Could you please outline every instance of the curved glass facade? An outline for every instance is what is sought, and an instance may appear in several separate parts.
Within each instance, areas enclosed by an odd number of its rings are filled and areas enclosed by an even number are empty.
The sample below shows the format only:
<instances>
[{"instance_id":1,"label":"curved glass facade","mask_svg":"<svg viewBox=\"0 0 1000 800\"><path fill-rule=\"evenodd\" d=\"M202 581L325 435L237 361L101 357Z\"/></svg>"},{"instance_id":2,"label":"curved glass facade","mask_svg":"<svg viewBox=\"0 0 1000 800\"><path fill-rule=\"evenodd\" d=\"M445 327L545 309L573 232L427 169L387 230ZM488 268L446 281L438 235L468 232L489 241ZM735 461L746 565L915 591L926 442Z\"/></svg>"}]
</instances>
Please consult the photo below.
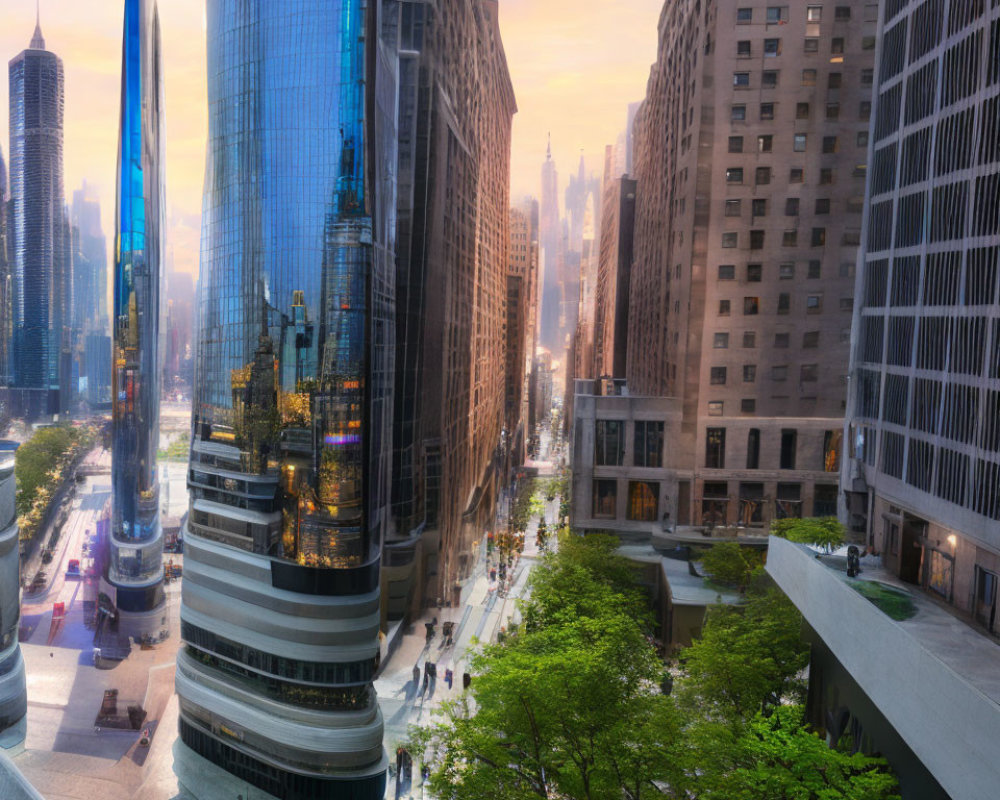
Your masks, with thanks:
<instances>
[{"instance_id":1,"label":"curved glass facade","mask_svg":"<svg viewBox=\"0 0 1000 800\"><path fill-rule=\"evenodd\" d=\"M379 36L381 13L395 13L395 3L358 0L291 0L281 3L208 0L209 143L204 202L192 446L188 483L191 495L181 629L189 653L177 678L183 740L192 750L280 797L382 797L385 770L381 717L370 682L378 661L378 567L388 510L388 429L391 422L395 176L395 43ZM357 665L356 674L331 669L322 687L299 688L274 666L280 664ZM260 730L254 721L268 717L280 722ZM308 756L307 741L328 743ZM220 570L230 575L227 587L215 579Z\"/></svg>"},{"instance_id":2,"label":"curved glass facade","mask_svg":"<svg viewBox=\"0 0 1000 800\"><path fill-rule=\"evenodd\" d=\"M108 581L117 588L119 608L146 612L163 603L163 591L148 591L162 582L162 542L159 518L159 492L156 459L159 435L159 368L158 326L162 254L163 206L163 126L158 13L154 0L125 0L115 260L113 281L114 323L112 386L113 418L112 475L113 496Z\"/></svg>"},{"instance_id":3,"label":"curved glass facade","mask_svg":"<svg viewBox=\"0 0 1000 800\"><path fill-rule=\"evenodd\" d=\"M18 628L20 616L20 559L16 510L16 485L14 473L15 452L18 446L16 442L0 441L0 732L16 724L25 716L27 708L26 686L24 664L18 641Z\"/></svg>"}]
</instances>

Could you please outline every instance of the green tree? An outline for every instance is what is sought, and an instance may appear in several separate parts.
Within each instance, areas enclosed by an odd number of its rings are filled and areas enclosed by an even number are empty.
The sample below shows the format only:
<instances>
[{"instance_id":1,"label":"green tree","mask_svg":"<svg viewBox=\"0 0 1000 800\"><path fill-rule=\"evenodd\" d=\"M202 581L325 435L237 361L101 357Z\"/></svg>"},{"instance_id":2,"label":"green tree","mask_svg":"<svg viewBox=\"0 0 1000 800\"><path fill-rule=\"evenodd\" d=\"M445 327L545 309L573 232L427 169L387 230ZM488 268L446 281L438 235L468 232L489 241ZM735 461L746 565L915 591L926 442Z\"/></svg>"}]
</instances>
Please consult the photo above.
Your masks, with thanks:
<instances>
[{"instance_id":1,"label":"green tree","mask_svg":"<svg viewBox=\"0 0 1000 800\"><path fill-rule=\"evenodd\" d=\"M850 753L846 748L830 748L821 738L804 726L801 706L784 706L775 709L766 717L758 713L733 741L731 746L707 766L704 760L697 761L697 769L689 770L688 790L700 800L821 800L899 800L898 782L883 759Z\"/></svg>"},{"instance_id":2,"label":"green tree","mask_svg":"<svg viewBox=\"0 0 1000 800\"><path fill-rule=\"evenodd\" d=\"M679 729L672 703L654 687L661 668L655 653L628 615L608 613L598 618L581 617L567 624L516 633L502 645L489 646L471 663L475 677L467 695L444 705L443 719L430 728L416 731L412 747L429 757L431 794L456 800L512 800L531 797L572 798L583 800L626 796L635 799L663 796L651 782L675 771L674 743Z\"/></svg>"},{"instance_id":3,"label":"green tree","mask_svg":"<svg viewBox=\"0 0 1000 800\"><path fill-rule=\"evenodd\" d=\"M755 570L761 566L762 560L760 555L757 551L745 548L735 542L721 542L712 546L704 555L701 560L703 569L717 582L733 586L741 590L747 586Z\"/></svg>"},{"instance_id":4,"label":"green tree","mask_svg":"<svg viewBox=\"0 0 1000 800\"><path fill-rule=\"evenodd\" d=\"M835 517L824 517L820 518L790 519L773 520L770 530L771 534L794 542L824 546L828 552L841 545L845 539L845 528Z\"/></svg>"},{"instance_id":5,"label":"green tree","mask_svg":"<svg viewBox=\"0 0 1000 800\"><path fill-rule=\"evenodd\" d=\"M801 639L801 616L784 594L761 576L750 588L749 602L743 606L714 606L708 610L702 636L683 652L684 671L677 692L689 710L695 716L735 723L745 722L764 708L780 702L782 698L799 699L805 687L798 674L808 665L809 648Z\"/></svg>"},{"instance_id":6,"label":"green tree","mask_svg":"<svg viewBox=\"0 0 1000 800\"><path fill-rule=\"evenodd\" d=\"M599 617L610 608L629 615L647 630L652 626L647 601L639 583L634 565L616 553L617 540L614 536L600 535L581 536L565 535L560 537L558 549L544 557L529 579L528 599L521 602L521 610L527 629L532 630L573 621L580 617Z\"/></svg>"}]
</instances>

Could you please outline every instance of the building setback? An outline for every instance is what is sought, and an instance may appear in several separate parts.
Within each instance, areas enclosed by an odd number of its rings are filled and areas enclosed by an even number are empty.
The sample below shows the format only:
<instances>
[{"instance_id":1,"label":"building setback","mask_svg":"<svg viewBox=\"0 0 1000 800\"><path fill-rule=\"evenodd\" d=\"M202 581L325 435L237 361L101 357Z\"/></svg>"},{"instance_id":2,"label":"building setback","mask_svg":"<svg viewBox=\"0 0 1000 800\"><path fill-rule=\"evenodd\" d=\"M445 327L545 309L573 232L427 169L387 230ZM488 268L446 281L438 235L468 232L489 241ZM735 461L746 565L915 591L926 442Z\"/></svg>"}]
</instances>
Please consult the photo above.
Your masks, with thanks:
<instances>
[{"instance_id":1,"label":"building setback","mask_svg":"<svg viewBox=\"0 0 1000 800\"><path fill-rule=\"evenodd\" d=\"M516 109L499 30L496 1L488 0L449 0L443 3L407 0L401 3L400 186L397 323L407 329L397 335L397 398L394 431L393 515L396 529L388 541L386 560L394 569L385 576L391 615L402 616L407 602L456 600L475 562L474 545L494 518L498 494L505 481L505 372L507 304L507 272L509 264L509 163L511 120ZM406 571L395 565L410 563L417 592L405 592Z\"/></svg>"},{"instance_id":2,"label":"building setback","mask_svg":"<svg viewBox=\"0 0 1000 800\"><path fill-rule=\"evenodd\" d=\"M288 800L333 798L380 799L384 795L387 761L382 743L383 721L372 682L379 663L380 569L383 542L390 524L390 471L394 329L398 3L355 0L297 0L248 6L237 0L212 0L207 4L209 138L198 311L189 512L176 686L179 698L181 751L175 765L182 785L194 796L206 799L245 793L247 785ZM217 766L206 780L206 760Z\"/></svg>"},{"instance_id":3,"label":"building setback","mask_svg":"<svg viewBox=\"0 0 1000 800\"><path fill-rule=\"evenodd\" d=\"M60 379L64 369L64 303L71 271L68 259L72 250L63 197L63 139L64 83L62 60L47 49L38 23L29 47L9 61L10 133L10 184L11 210L8 236L12 278L11 387L11 410L14 415L34 419L60 413Z\"/></svg>"},{"instance_id":4,"label":"building setback","mask_svg":"<svg viewBox=\"0 0 1000 800\"><path fill-rule=\"evenodd\" d=\"M874 58L875 6L857 1L841 5L744 6L730 1L704 8L695 0L668 0L659 23L659 54L634 125L634 175L637 185L626 368L627 388L633 395L674 397L682 403L680 429L671 435L670 480L664 480L656 511L684 524L766 526L774 517L823 515L835 512L856 252L859 242Z\"/></svg>"}]
</instances>

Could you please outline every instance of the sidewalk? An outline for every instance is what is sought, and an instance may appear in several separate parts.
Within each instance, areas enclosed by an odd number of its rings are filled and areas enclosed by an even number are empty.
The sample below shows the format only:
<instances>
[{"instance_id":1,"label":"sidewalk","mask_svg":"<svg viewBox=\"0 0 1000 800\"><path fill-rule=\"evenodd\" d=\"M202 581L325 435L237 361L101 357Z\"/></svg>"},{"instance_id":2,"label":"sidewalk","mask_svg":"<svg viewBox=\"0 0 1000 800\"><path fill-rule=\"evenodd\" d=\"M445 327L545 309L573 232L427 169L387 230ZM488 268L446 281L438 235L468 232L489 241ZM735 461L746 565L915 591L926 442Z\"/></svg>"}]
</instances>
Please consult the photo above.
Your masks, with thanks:
<instances>
[{"instance_id":1,"label":"sidewalk","mask_svg":"<svg viewBox=\"0 0 1000 800\"><path fill-rule=\"evenodd\" d=\"M391 755L408 737L409 726L416 724L428 724L435 711L444 700L456 698L462 691L462 675L468 668L468 661L475 648L474 642L494 642L499 630L520 618L515 602L526 595L528 577L539 556L536 538L538 518L531 521L525 536L525 551L515 560L510 590L506 596L498 596L495 584L491 587L485 561L478 564L472 587L465 605L456 608L430 609L412 623L391 655L375 685L385 720L384 746ZM453 646L445 646L441 624L447 620L456 623ZM423 692L423 671L426 662L436 663L437 679L429 682L427 690ZM425 624L437 617L434 638L427 644ZM553 520L558 511L558 501L546 504L546 519ZM453 670L453 683L450 690L445 681L446 669ZM416 664L422 673L419 682L414 683L413 668ZM390 777L390 797L394 797L394 779Z\"/></svg>"}]
</instances>

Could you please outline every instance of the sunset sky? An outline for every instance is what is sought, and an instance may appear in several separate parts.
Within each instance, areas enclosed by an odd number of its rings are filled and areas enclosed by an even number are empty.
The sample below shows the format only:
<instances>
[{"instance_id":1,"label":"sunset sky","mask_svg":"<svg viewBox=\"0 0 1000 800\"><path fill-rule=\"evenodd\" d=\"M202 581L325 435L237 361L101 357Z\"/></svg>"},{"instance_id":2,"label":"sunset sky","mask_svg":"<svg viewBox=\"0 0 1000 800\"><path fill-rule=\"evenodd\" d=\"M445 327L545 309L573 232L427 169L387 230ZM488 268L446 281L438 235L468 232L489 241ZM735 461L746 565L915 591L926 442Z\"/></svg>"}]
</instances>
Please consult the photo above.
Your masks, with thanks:
<instances>
[{"instance_id":1,"label":"sunset sky","mask_svg":"<svg viewBox=\"0 0 1000 800\"><path fill-rule=\"evenodd\" d=\"M662 0L626 0L617 4L603 0L500 0L501 27L519 109L514 122L512 198L539 193L539 174L549 131L562 189L569 174L575 171L582 150L590 169L602 171L604 144L614 143L625 122L627 104L643 97L650 64L655 59L657 22ZM121 45L122 3L118 0L41 0L41 21L47 47L63 59L66 74L65 173L67 199L84 179L98 187L102 203L102 220L109 237L113 226ZM206 128L204 0L164 0L160 5L164 57L167 142L167 186L170 227L168 246L178 269L196 273ZM35 10L31 0L0 0L0 54L5 62L26 47L34 30ZM8 80L0 79L0 146L8 160Z\"/></svg>"}]
</instances>

